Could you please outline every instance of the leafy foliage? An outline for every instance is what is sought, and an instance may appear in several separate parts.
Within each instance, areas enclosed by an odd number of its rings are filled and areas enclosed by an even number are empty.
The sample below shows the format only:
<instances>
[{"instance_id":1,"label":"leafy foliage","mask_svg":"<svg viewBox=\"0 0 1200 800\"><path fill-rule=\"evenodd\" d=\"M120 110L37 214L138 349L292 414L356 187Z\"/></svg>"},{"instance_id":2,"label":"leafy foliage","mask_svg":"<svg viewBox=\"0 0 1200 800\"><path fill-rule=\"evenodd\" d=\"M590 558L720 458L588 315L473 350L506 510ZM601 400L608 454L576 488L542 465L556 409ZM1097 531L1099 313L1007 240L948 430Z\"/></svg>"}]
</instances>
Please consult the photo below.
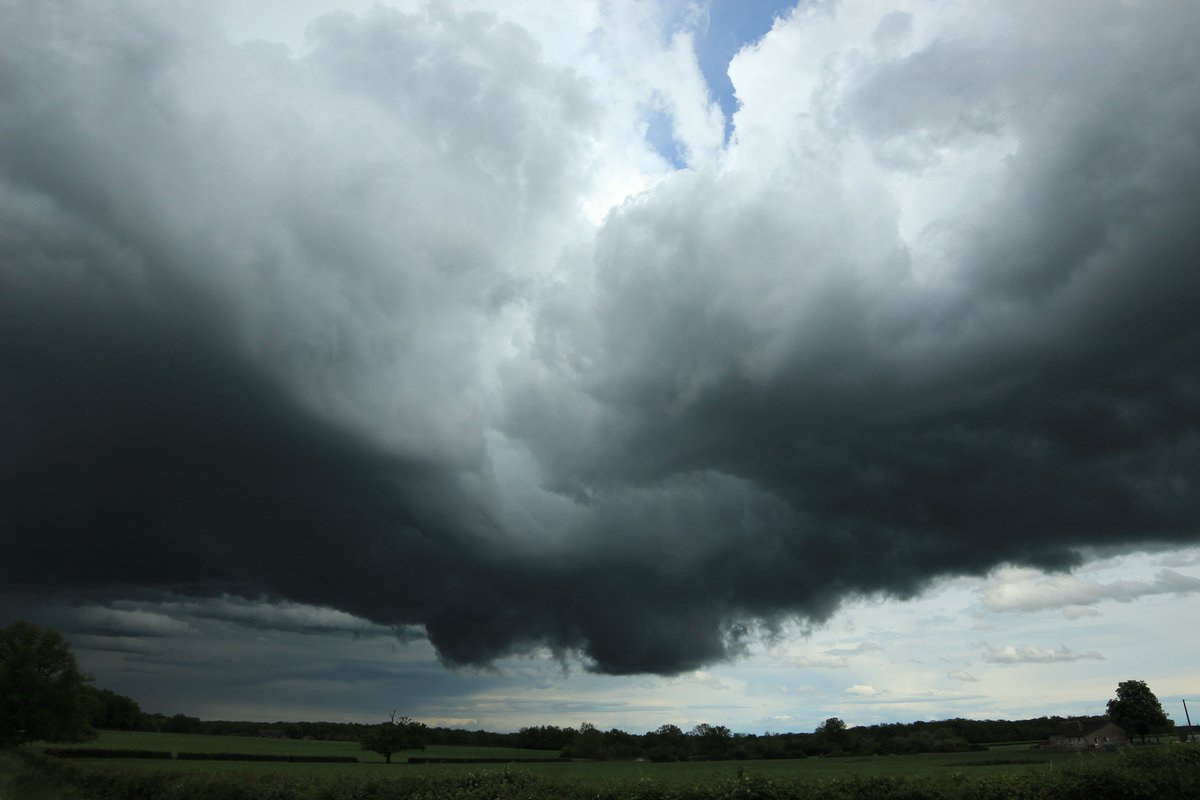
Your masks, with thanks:
<instances>
[{"instance_id":1,"label":"leafy foliage","mask_svg":"<svg viewBox=\"0 0 1200 800\"><path fill-rule=\"evenodd\" d=\"M14 622L0 630L0 744L17 744L35 740L58 741L83 741L94 735L90 724L86 677L79 669L66 641L58 632L25 622Z\"/></svg>"},{"instance_id":2,"label":"leafy foliage","mask_svg":"<svg viewBox=\"0 0 1200 800\"><path fill-rule=\"evenodd\" d=\"M577 733L574 729L548 725L546 726L533 726L521 728L516 737L514 745L521 748L551 750L561 750L574 740Z\"/></svg>"},{"instance_id":3,"label":"leafy foliage","mask_svg":"<svg viewBox=\"0 0 1200 800\"><path fill-rule=\"evenodd\" d=\"M1157 698L1144 681L1136 680L1127 680L1119 683L1116 690L1116 697L1107 702L1108 717L1128 730L1136 731L1144 739L1149 732L1172 728L1172 722L1167 716Z\"/></svg>"},{"instance_id":4,"label":"leafy foliage","mask_svg":"<svg viewBox=\"0 0 1200 800\"><path fill-rule=\"evenodd\" d=\"M409 750L421 750L425 748L427 726L406 716L396 719L394 711L390 721L370 729L360 742L363 750L377 753L390 763L392 753Z\"/></svg>"},{"instance_id":5,"label":"leafy foliage","mask_svg":"<svg viewBox=\"0 0 1200 800\"><path fill-rule=\"evenodd\" d=\"M143 729L143 714L138 704L132 699L109 690L88 686L86 690L89 707L89 716L91 725L98 729L131 731Z\"/></svg>"}]
</instances>

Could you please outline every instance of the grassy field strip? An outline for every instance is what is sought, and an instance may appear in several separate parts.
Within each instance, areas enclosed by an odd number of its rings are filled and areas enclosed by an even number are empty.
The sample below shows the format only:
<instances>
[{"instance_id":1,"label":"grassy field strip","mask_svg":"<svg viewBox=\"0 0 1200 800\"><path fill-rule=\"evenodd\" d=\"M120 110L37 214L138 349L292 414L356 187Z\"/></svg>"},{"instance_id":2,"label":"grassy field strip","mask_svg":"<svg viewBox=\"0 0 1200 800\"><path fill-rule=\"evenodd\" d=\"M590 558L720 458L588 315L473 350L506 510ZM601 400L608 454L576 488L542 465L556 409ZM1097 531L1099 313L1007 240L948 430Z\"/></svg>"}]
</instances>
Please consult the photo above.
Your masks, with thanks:
<instances>
[{"instance_id":1,"label":"grassy field strip","mask_svg":"<svg viewBox=\"0 0 1200 800\"><path fill-rule=\"evenodd\" d=\"M998 763L1009 759L990 757L986 753L940 754L854 758L811 758L792 760L720 761L658 764L641 762L577 762L557 764L539 763L515 766L522 771L555 779L589 785L642 781L679 785L727 780L736 776L740 767L744 774L774 780L841 778L853 776L923 776L936 777L959 774L968 779L1000 775L1024 774L1054 768L1054 764L1077 761L1079 757L1073 754L1046 754L1044 759L1032 760L1024 754L1004 764ZM411 770L426 770L431 774L453 774L473 765L422 765L404 768Z\"/></svg>"},{"instance_id":2,"label":"grassy field strip","mask_svg":"<svg viewBox=\"0 0 1200 800\"><path fill-rule=\"evenodd\" d=\"M1113 754L1017 765L1038 770L973 780L969 761L900 756L867 759L825 758L786 762L697 762L673 764L637 764L632 762L537 764L505 770L447 769L443 766L364 765L340 774L315 775L290 768L186 771L138 769L111 762L78 763L36 755L0 752L0 780L9 766L15 769L4 790L19 789L2 800L134 800L260 800L356 800L415 797L431 800L776 800L1011 800L1104 800L1111 797L1144 800L1194 800L1200 796L1200 749L1182 746L1129 749ZM864 764L888 763L885 775L864 771ZM553 767L556 774L541 775L538 767Z\"/></svg>"},{"instance_id":3,"label":"grassy field strip","mask_svg":"<svg viewBox=\"0 0 1200 800\"><path fill-rule=\"evenodd\" d=\"M320 764L264 762L97 759L80 759L89 764L144 770L227 773L232 772L325 776L338 775L407 775L452 776L475 772L502 772L510 767L504 764L404 764L407 755L459 758L512 758L512 769L565 782L597 787L624 782L648 781L674 785L686 785L731 779L741 769L745 774L777 780L840 778L855 776L936 776L959 775L965 779L1033 773L1088 759L1105 759L1112 755L1028 749L1028 743L996 746L987 752L858 757L676 763L602 762L519 763L524 759L553 757L555 751L434 745L425 750L394 754L392 765L385 764L381 756L361 751L356 743L187 734L103 732L98 740L87 746L137 750L168 750L172 752L228 752L306 755L351 755L360 758L361 764Z\"/></svg>"}]
</instances>

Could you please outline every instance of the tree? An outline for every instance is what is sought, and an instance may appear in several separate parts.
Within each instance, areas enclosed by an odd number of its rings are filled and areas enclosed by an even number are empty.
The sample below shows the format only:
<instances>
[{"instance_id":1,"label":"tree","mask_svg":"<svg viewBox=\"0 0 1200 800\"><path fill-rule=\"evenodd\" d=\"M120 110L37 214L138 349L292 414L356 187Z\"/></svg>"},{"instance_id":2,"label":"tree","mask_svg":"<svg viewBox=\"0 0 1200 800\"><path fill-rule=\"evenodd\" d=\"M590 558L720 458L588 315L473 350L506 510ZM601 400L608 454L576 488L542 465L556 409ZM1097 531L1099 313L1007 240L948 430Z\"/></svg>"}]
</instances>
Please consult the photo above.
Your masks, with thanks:
<instances>
[{"instance_id":1,"label":"tree","mask_svg":"<svg viewBox=\"0 0 1200 800\"><path fill-rule=\"evenodd\" d=\"M131 731L142 728L143 715L139 706L133 699L106 689L87 687L91 726L98 729Z\"/></svg>"},{"instance_id":2,"label":"tree","mask_svg":"<svg viewBox=\"0 0 1200 800\"><path fill-rule=\"evenodd\" d=\"M201 733L202 720L197 717L186 715L182 713L177 713L164 721L162 728L163 732L176 733Z\"/></svg>"},{"instance_id":3,"label":"tree","mask_svg":"<svg viewBox=\"0 0 1200 800\"><path fill-rule=\"evenodd\" d=\"M644 735L643 739L645 748L652 761L676 761L687 758L688 752L688 738L679 726L672 724L663 724L659 728Z\"/></svg>"},{"instance_id":4,"label":"tree","mask_svg":"<svg viewBox=\"0 0 1200 800\"><path fill-rule=\"evenodd\" d=\"M406 716L397 719L395 709L390 714L389 722L378 725L370 729L360 742L362 750L378 753L384 757L386 762L390 764L391 755L396 752L408 750L421 750L425 748L426 729L425 725Z\"/></svg>"},{"instance_id":5,"label":"tree","mask_svg":"<svg viewBox=\"0 0 1200 800\"><path fill-rule=\"evenodd\" d=\"M582 722L572 744L563 750L565 755L572 758L594 759L601 760L607 758L607 749L603 733L594 725L588 722Z\"/></svg>"},{"instance_id":6,"label":"tree","mask_svg":"<svg viewBox=\"0 0 1200 800\"><path fill-rule=\"evenodd\" d=\"M681 728L673 724L664 724L654 731L654 735L673 742L685 735Z\"/></svg>"},{"instance_id":7,"label":"tree","mask_svg":"<svg viewBox=\"0 0 1200 800\"><path fill-rule=\"evenodd\" d=\"M819 726L814 731L816 735L824 739L830 748L844 748L847 743L847 724L841 719L836 717L832 717L827 719Z\"/></svg>"},{"instance_id":8,"label":"tree","mask_svg":"<svg viewBox=\"0 0 1200 800\"><path fill-rule=\"evenodd\" d=\"M815 733L826 736L832 739L836 739L841 737L847 729L847 725L842 719L835 717L831 717L824 721L815 731Z\"/></svg>"},{"instance_id":9,"label":"tree","mask_svg":"<svg viewBox=\"0 0 1200 800\"><path fill-rule=\"evenodd\" d=\"M700 723L693 728L690 735L696 738L701 753L711 758L724 758L732 747L732 736L728 727L719 725L715 726L707 723Z\"/></svg>"},{"instance_id":10,"label":"tree","mask_svg":"<svg viewBox=\"0 0 1200 800\"><path fill-rule=\"evenodd\" d=\"M524 727L520 729L516 738L515 745L522 748L550 750L561 750L572 742L577 733L572 728L561 728L551 725L546 726L534 726Z\"/></svg>"},{"instance_id":11,"label":"tree","mask_svg":"<svg viewBox=\"0 0 1200 800\"><path fill-rule=\"evenodd\" d=\"M1146 734L1152 731L1171 728L1173 724L1162 708L1160 702L1144 681L1136 680L1127 680L1119 683L1116 690L1116 698L1108 700L1107 707L1108 717L1128 730L1137 732L1144 743Z\"/></svg>"},{"instance_id":12,"label":"tree","mask_svg":"<svg viewBox=\"0 0 1200 800\"><path fill-rule=\"evenodd\" d=\"M95 735L89 723L90 706L86 692L88 678L80 670L64 638L56 631L19 621L0 629L0 744L6 745L38 740L57 741L82 741Z\"/></svg>"}]
</instances>

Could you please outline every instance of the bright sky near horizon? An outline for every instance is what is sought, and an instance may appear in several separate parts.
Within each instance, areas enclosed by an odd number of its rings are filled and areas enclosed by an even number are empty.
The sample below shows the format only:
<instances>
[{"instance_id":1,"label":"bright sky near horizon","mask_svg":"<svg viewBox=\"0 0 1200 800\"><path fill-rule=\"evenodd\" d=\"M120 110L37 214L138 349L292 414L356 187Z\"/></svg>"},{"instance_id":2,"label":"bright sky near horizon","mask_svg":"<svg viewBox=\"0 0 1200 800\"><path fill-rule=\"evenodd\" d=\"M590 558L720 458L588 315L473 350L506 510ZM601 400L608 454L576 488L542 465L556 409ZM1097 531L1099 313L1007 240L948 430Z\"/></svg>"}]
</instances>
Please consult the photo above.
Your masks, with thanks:
<instances>
[{"instance_id":1,"label":"bright sky near horizon","mask_svg":"<svg viewBox=\"0 0 1200 800\"><path fill-rule=\"evenodd\" d=\"M101 5L0 3L0 624L19 617L62 629L97 684L131 695L147 710L215 718L375 720L392 708L430 723L505 730L536 723L641 730L708 722L747 732L809 730L834 714L851 723L1101 712L1120 680L1145 679L1176 721L1200 685L1199 651L1186 623L1200 612L1200 231L1200 57L1191 41L1200 6L1165 2L726 2L719 0L111 2Z\"/></svg>"}]
</instances>

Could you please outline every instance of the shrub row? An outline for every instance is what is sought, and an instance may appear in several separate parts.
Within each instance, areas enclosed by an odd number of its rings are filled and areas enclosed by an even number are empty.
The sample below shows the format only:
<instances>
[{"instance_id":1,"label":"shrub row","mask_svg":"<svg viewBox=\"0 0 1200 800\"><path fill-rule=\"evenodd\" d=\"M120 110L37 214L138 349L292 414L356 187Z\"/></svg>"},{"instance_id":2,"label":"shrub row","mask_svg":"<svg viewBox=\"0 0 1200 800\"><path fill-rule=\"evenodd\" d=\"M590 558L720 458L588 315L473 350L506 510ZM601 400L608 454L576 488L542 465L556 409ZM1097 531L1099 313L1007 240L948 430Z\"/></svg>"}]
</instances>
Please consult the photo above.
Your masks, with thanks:
<instances>
[{"instance_id":1,"label":"shrub row","mask_svg":"<svg viewBox=\"0 0 1200 800\"><path fill-rule=\"evenodd\" d=\"M264 754L213 752L179 752L175 757L180 760L240 761L253 762L281 762L286 763L288 759L287 755L279 754Z\"/></svg>"},{"instance_id":2,"label":"shrub row","mask_svg":"<svg viewBox=\"0 0 1200 800\"><path fill-rule=\"evenodd\" d=\"M43 752L48 755L60 758L101 758L156 759L171 759L173 754L169 751L116 749L104 748L46 748Z\"/></svg>"},{"instance_id":3,"label":"shrub row","mask_svg":"<svg viewBox=\"0 0 1200 800\"><path fill-rule=\"evenodd\" d=\"M252 762L312 763L359 763L359 758L352 756L222 753L179 752L174 758L181 760L245 761ZM47 748L43 750L46 755L61 758L130 759L172 759L172 753L168 751L101 748Z\"/></svg>"},{"instance_id":4,"label":"shrub row","mask_svg":"<svg viewBox=\"0 0 1200 800\"><path fill-rule=\"evenodd\" d=\"M280 754L209 752L179 752L175 757L180 760L200 760L225 761L299 763L359 763L359 758L352 756L313 755L294 755Z\"/></svg>"},{"instance_id":5,"label":"shrub row","mask_svg":"<svg viewBox=\"0 0 1200 800\"><path fill-rule=\"evenodd\" d=\"M487 757L432 757L420 756L407 758L407 764L511 764L515 766L522 764L535 763L559 763L563 761L562 757L550 758L523 758L519 759Z\"/></svg>"}]
</instances>

